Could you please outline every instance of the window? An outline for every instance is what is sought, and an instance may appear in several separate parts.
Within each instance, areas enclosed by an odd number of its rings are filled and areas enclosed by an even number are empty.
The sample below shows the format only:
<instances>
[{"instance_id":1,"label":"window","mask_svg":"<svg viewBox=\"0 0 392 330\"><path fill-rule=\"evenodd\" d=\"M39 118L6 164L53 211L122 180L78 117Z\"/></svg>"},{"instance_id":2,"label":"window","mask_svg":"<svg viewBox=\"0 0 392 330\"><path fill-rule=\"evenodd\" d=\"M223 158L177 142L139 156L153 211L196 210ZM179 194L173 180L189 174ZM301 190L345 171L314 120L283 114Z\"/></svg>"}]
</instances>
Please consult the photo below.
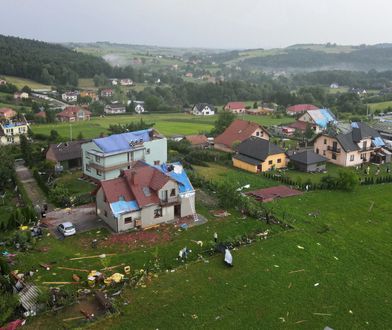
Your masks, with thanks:
<instances>
[{"instance_id":1,"label":"window","mask_svg":"<svg viewBox=\"0 0 392 330\"><path fill-rule=\"evenodd\" d=\"M256 132L256 136L260 136L260 132Z\"/></svg>"},{"instance_id":2,"label":"window","mask_svg":"<svg viewBox=\"0 0 392 330\"><path fill-rule=\"evenodd\" d=\"M162 217L162 208L160 207L154 210L154 218L157 218Z\"/></svg>"},{"instance_id":3,"label":"window","mask_svg":"<svg viewBox=\"0 0 392 330\"><path fill-rule=\"evenodd\" d=\"M102 176L102 172L98 170L96 170L96 173L98 176Z\"/></svg>"},{"instance_id":4,"label":"window","mask_svg":"<svg viewBox=\"0 0 392 330\"><path fill-rule=\"evenodd\" d=\"M146 150L146 154L150 154L150 148L147 148Z\"/></svg>"},{"instance_id":5,"label":"window","mask_svg":"<svg viewBox=\"0 0 392 330\"><path fill-rule=\"evenodd\" d=\"M350 161L354 161L354 155L350 155Z\"/></svg>"},{"instance_id":6,"label":"window","mask_svg":"<svg viewBox=\"0 0 392 330\"><path fill-rule=\"evenodd\" d=\"M327 139L324 139L324 144L327 144Z\"/></svg>"},{"instance_id":7,"label":"window","mask_svg":"<svg viewBox=\"0 0 392 330\"><path fill-rule=\"evenodd\" d=\"M277 163L281 163L281 159L277 159Z\"/></svg>"},{"instance_id":8,"label":"window","mask_svg":"<svg viewBox=\"0 0 392 330\"><path fill-rule=\"evenodd\" d=\"M12 137L7 137L7 142L13 143L14 142L14 138Z\"/></svg>"},{"instance_id":9,"label":"window","mask_svg":"<svg viewBox=\"0 0 392 330\"><path fill-rule=\"evenodd\" d=\"M336 154L337 153L332 153L332 159L335 160L337 159Z\"/></svg>"},{"instance_id":10,"label":"window","mask_svg":"<svg viewBox=\"0 0 392 330\"><path fill-rule=\"evenodd\" d=\"M101 159L101 157L99 156L95 156L95 161L99 163Z\"/></svg>"},{"instance_id":11,"label":"window","mask_svg":"<svg viewBox=\"0 0 392 330\"><path fill-rule=\"evenodd\" d=\"M91 170L89 164L86 164L86 171L91 172Z\"/></svg>"},{"instance_id":12,"label":"window","mask_svg":"<svg viewBox=\"0 0 392 330\"><path fill-rule=\"evenodd\" d=\"M323 156L326 156L326 152L327 151L323 150Z\"/></svg>"},{"instance_id":13,"label":"window","mask_svg":"<svg viewBox=\"0 0 392 330\"><path fill-rule=\"evenodd\" d=\"M160 163L160 161L158 160L156 161L154 161L154 165L159 165Z\"/></svg>"},{"instance_id":14,"label":"window","mask_svg":"<svg viewBox=\"0 0 392 330\"><path fill-rule=\"evenodd\" d=\"M124 218L124 224L128 224L132 222L132 217L128 217Z\"/></svg>"},{"instance_id":15,"label":"window","mask_svg":"<svg viewBox=\"0 0 392 330\"><path fill-rule=\"evenodd\" d=\"M267 163L270 165L274 164L273 163L273 161L271 160Z\"/></svg>"},{"instance_id":16,"label":"window","mask_svg":"<svg viewBox=\"0 0 392 330\"><path fill-rule=\"evenodd\" d=\"M319 149L317 147L316 152L318 155L319 153Z\"/></svg>"},{"instance_id":17,"label":"window","mask_svg":"<svg viewBox=\"0 0 392 330\"><path fill-rule=\"evenodd\" d=\"M107 217L108 215L106 210L104 210L104 216Z\"/></svg>"},{"instance_id":18,"label":"window","mask_svg":"<svg viewBox=\"0 0 392 330\"><path fill-rule=\"evenodd\" d=\"M176 190L174 187L172 190L171 188L170 197L172 197L176 196Z\"/></svg>"}]
</instances>

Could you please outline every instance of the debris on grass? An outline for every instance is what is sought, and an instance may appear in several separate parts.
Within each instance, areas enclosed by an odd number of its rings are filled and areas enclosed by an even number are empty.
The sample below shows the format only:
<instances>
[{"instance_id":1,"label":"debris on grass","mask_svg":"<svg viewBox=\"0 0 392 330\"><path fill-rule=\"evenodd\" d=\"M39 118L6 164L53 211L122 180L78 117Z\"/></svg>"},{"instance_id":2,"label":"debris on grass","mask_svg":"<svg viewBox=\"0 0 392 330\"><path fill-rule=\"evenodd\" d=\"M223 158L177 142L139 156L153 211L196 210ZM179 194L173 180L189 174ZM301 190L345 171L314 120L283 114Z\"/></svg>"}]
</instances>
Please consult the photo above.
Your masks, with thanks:
<instances>
[{"instance_id":1,"label":"debris on grass","mask_svg":"<svg viewBox=\"0 0 392 330\"><path fill-rule=\"evenodd\" d=\"M98 258L104 259L105 258L108 256L113 256L117 254L114 253L110 254L103 254L91 256L80 257L68 259L72 261L77 260L87 259Z\"/></svg>"},{"instance_id":2,"label":"debris on grass","mask_svg":"<svg viewBox=\"0 0 392 330\"><path fill-rule=\"evenodd\" d=\"M225 210L211 210L210 213L216 217L226 217L231 215L232 214L228 212Z\"/></svg>"},{"instance_id":3,"label":"debris on grass","mask_svg":"<svg viewBox=\"0 0 392 330\"><path fill-rule=\"evenodd\" d=\"M332 316L332 314L326 313L319 313L315 312L314 314L313 312L313 315L324 316Z\"/></svg>"},{"instance_id":4,"label":"debris on grass","mask_svg":"<svg viewBox=\"0 0 392 330\"><path fill-rule=\"evenodd\" d=\"M40 266L48 271L50 270L50 265L44 263L40 263Z\"/></svg>"},{"instance_id":5,"label":"debris on grass","mask_svg":"<svg viewBox=\"0 0 392 330\"><path fill-rule=\"evenodd\" d=\"M290 271L289 274L297 273L300 272L304 272L305 270L306 269L302 269L298 270Z\"/></svg>"},{"instance_id":6,"label":"debris on grass","mask_svg":"<svg viewBox=\"0 0 392 330\"><path fill-rule=\"evenodd\" d=\"M353 314L353 311L351 310L348 311L350 312L348 313Z\"/></svg>"},{"instance_id":7,"label":"debris on grass","mask_svg":"<svg viewBox=\"0 0 392 330\"><path fill-rule=\"evenodd\" d=\"M338 257L334 256L335 261L336 260L339 260Z\"/></svg>"},{"instance_id":8,"label":"debris on grass","mask_svg":"<svg viewBox=\"0 0 392 330\"><path fill-rule=\"evenodd\" d=\"M296 321L295 324L300 324L308 321L306 320L298 320L300 321Z\"/></svg>"},{"instance_id":9,"label":"debris on grass","mask_svg":"<svg viewBox=\"0 0 392 330\"><path fill-rule=\"evenodd\" d=\"M297 245L297 248L300 249L304 249L304 247L299 245Z\"/></svg>"},{"instance_id":10,"label":"debris on grass","mask_svg":"<svg viewBox=\"0 0 392 330\"><path fill-rule=\"evenodd\" d=\"M280 266L275 264L274 267L279 268Z\"/></svg>"},{"instance_id":11,"label":"debris on grass","mask_svg":"<svg viewBox=\"0 0 392 330\"><path fill-rule=\"evenodd\" d=\"M314 285L315 287L319 286L319 283L315 283Z\"/></svg>"},{"instance_id":12,"label":"debris on grass","mask_svg":"<svg viewBox=\"0 0 392 330\"><path fill-rule=\"evenodd\" d=\"M192 319L196 319L199 317L195 314L192 314L191 318L192 316Z\"/></svg>"},{"instance_id":13,"label":"debris on grass","mask_svg":"<svg viewBox=\"0 0 392 330\"><path fill-rule=\"evenodd\" d=\"M79 271L82 272L90 272L90 270L84 269L75 268L63 267L59 267L61 266L57 267L58 269L65 270Z\"/></svg>"}]
</instances>

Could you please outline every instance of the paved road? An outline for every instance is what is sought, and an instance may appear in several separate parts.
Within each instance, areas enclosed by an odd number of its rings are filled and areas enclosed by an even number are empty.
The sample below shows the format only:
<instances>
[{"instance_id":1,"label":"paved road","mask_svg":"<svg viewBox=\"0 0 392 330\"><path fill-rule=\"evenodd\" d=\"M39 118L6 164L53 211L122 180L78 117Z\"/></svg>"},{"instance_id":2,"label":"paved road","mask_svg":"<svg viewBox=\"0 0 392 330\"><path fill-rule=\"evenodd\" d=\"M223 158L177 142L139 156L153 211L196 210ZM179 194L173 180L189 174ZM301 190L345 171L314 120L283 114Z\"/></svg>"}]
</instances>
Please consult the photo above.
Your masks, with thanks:
<instances>
[{"instance_id":1,"label":"paved road","mask_svg":"<svg viewBox=\"0 0 392 330\"><path fill-rule=\"evenodd\" d=\"M22 183L26 191L34 206L38 205L41 207L44 203L48 203L46 197L42 191L39 187L31 172L29 168L24 165L20 163L16 163L15 166L16 173L18 177ZM52 205L48 204L49 211L53 209Z\"/></svg>"}]
</instances>

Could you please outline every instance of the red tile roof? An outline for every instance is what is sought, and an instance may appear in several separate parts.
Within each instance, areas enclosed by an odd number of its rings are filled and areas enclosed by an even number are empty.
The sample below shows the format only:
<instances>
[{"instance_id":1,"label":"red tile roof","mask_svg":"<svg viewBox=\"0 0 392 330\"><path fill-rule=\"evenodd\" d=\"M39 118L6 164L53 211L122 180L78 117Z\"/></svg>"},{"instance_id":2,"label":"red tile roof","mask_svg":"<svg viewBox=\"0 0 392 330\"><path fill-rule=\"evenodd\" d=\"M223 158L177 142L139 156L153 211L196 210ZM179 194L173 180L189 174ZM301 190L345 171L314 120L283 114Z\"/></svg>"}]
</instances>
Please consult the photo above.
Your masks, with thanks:
<instances>
[{"instance_id":1,"label":"red tile roof","mask_svg":"<svg viewBox=\"0 0 392 330\"><path fill-rule=\"evenodd\" d=\"M254 132L260 127L264 132L268 134L264 127L260 125L253 122L236 119L231 124L223 133L216 137L214 143L217 144L222 144L230 148L232 148L233 143L237 141L241 142L251 137Z\"/></svg>"},{"instance_id":2,"label":"red tile roof","mask_svg":"<svg viewBox=\"0 0 392 330\"><path fill-rule=\"evenodd\" d=\"M57 116L62 117L76 117L78 112L81 110L83 110L86 116L87 115L91 115L91 112L87 110L80 108L76 106L69 106L71 107L66 107L63 111L57 114Z\"/></svg>"},{"instance_id":3,"label":"red tile roof","mask_svg":"<svg viewBox=\"0 0 392 330\"><path fill-rule=\"evenodd\" d=\"M244 102L230 102L226 104L225 109L226 110L233 109L231 110L236 109L234 110L241 109L245 109L246 106Z\"/></svg>"},{"instance_id":4,"label":"red tile roof","mask_svg":"<svg viewBox=\"0 0 392 330\"><path fill-rule=\"evenodd\" d=\"M303 131L305 131L307 126L309 123L302 121L297 121L291 124L287 125L288 127Z\"/></svg>"},{"instance_id":5,"label":"red tile roof","mask_svg":"<svg viewBox=\"0 0 392 330\"><path fill-rule=\"evenodd\" d=\"M37 113L34 115L37 117L43 118L46 118L46 112L45 111L41 111Z\"/></svg>"},{"instance_id":6,"label":"red tile roof","mask_svg":"<svg viewBox=\"0 0 392 330\"><path fill-rule=\"evenodd\" d=\"M301 195L304 193L300 191L286 186L275 186L277 187L272 187L249 192L247 194L252 196L259 200L264 201L270 201L277 198L281 198L293 196Z\"/></svg>"},{"instance_id":7,"label":"red tile roof","mask_svg":"<svg viewBox=\"0 0 392 330\"><path fill-rule=\"evenodd\" d=\"M208 143L208 138L204 135L189 135L184 138L191 143L193 145L209 144Z\"/></svg>"},{"instance_id":8,"label":"red tile roof","mask_svg":"<svg viewBox=\"0 0 392 330\"><path fill-rule=\"evenodd\" d=\"M0 117L8 117L8 118L16 116L17 113L12 109L10 108L1 108L0 111Z\"/></svg>"},{"instance_id":9,"label":"red tile roof","mask_svg":"<svg viewBox=\"0 0 392 330\"><path fill-rule=\"evenodd\" d=\"M112 180L102 181L101 185L107 200L110 203L119 201L120 196L126 201L131 201L136 200L139 206L142 207L152 204L158 204L159 202L158 192L171 178L155 168L140 161L131 169L123 171L120 177Z\"/></svg>"},{"instance_id":10,"label":"red tile roof","mask_svg":"<svg viewBox=\"0 0 392 330\"><path fill-rule=\"evenodd\" d=\"M304 112L308 110L314 110L319 109L319 108L311 104L296 104L298 105L294 105L287 108L287 112L298 113Z\"/></svg>"}]
</instances>

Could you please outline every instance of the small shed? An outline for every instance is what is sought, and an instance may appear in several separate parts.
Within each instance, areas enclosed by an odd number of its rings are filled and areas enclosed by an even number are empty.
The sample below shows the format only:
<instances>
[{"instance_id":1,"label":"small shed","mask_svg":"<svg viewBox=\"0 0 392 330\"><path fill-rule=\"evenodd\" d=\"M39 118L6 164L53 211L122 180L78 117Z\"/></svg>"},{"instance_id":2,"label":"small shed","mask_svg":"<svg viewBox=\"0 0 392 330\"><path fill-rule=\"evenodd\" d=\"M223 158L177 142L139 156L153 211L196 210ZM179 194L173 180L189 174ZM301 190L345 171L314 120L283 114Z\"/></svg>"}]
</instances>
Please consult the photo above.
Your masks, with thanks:
<instances>
[{"instance_id":1,"label":"small shed","mask_svg":"<svg viewBox=\"0 0 392 330\"><path fill-rule=\"evenodd\" d=\"M261 189L253 191L246 193L246 194L251 196L255 198L257 200L261 202L269 202L275 200L273 199L302 195L302 191L290 188L290 187L281 185L283 186L279 186Z\"/></svg>"},{"instance_id":2,"label":"small shed","mask_svg":"<svg viewBox=\"0 0 392 330\"><path fill-rule=\"evenodd\" d=\"M322 172L326 170L326 163L328 159L316 153L312 150L304 150L306 151L296 152L290 156L290 161L294 166L297 170L305 172Z\"/></svg>"}]
</instances>

